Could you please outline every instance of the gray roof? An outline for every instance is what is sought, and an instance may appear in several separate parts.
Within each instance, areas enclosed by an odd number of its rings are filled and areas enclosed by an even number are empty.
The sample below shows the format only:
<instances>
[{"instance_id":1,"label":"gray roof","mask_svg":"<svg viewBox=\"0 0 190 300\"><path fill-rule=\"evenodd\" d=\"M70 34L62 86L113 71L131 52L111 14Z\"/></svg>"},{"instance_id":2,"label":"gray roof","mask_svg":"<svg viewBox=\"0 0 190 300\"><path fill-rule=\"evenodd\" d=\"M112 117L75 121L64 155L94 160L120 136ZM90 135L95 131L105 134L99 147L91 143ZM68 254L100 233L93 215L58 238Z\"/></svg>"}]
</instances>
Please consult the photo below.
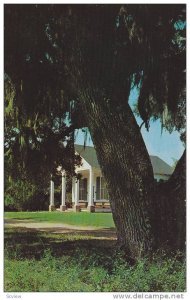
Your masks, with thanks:
<instances>
[{"instance_id":1,"label":"gray roof","mask_svg":"<svg viewBox=\"0 0 190 300\"><path fill-rule=\"evenodd\" d=\"M160 158L157 156L150 156L151 161L153 168L153 172L154 174L167 175L171 175L173 172L174 171L173 168Z\"/></svg>"},{"instance_id":2,"label":"gray roof","mask_svg":"<svg viewBox=\"0 0 190 300\"><path fill-rule=\"evenodd\" d=\"M100 168L100 166L98 162L96 152L94 147L86 146L85 147L82 145L76 145L75 143L75 149L78 154L80 154L80 156L86 160L91 166L96 168Z\"/></svg>"},{"instance_id":3,"label":"gray roof","mask_svg":"<svg viewBox=\"0 0 190 300\"><path fill-rule=\"evenodd\" d=\"M91 166L96 168L100 168L97 158L95 148L90 146L76 145L75 144L75 149L78 154L88 162ZM173 168L170 166L164 161L157 156L150 156L151 161L153 168L153 170L154 174L167 175L171 175L173 172Z\"/></svg>"}]
</instances>

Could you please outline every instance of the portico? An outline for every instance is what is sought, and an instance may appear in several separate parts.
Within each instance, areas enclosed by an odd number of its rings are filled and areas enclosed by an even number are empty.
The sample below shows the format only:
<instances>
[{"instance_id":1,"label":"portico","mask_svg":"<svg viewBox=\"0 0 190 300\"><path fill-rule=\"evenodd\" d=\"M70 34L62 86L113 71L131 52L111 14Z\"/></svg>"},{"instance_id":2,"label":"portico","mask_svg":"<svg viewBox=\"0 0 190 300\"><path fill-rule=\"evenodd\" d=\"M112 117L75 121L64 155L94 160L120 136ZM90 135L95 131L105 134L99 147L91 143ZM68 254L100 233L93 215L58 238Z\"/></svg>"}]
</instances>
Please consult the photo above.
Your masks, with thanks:
<instances>
[{"instance_id":1,"label":"portico","mask_svg":"<svg viewBox=\"0 0 190 300\"><path fill-rule=\"evenodd\" d=\"M90 212L94 212L97 207L105 208L109 207L109 198L104 178L102 175L101 170L99 165L94 147L75 145L75 152L81 156L81 165L75 168L75 172L80 175L78 180L74 176L72 182L72 207L75 212L79 212L85 208ZM166 163L157 156L150 156L151 162L153 167L154 175L155 180L166 180L172 175L173 169ZM62 185L61 202L60 211L66 211L66 174L64 170L58 169L62 177ZM54 197L54 183L51 177L50 188L50 202L49 209L50 211L55 210Z\"/></svg>"},{"instance_id":2,"label":"portico","mask_svg":"<svg viewBox=\"0 0 190 300\"><path fill-rule=\"evenodd\" d=\"M81 175L81 179L77 180L76 179L76 178L73 179L72 192L72 199L73 207L75 211L80 211L81 207L86 207L89 212L94 212L95 210L95 204L98 200L96 196L97 192L96 191L96 179L99 174L93 169L90 165L88 169L77 170L77 172L76 173Z\"/></svg>"},{"instance_id":3,"label":"portico","mask_svg":"<svg viewBox=\"0 0 190 300\"><path fill-rule=\"evenodd\" d=\"M92 156L85 159L83 151L84 147L81 146L76 149L77 153L81 155L82 158L81 165L74 170L80 179L73 177L72 182L72 205L73 211L78 212L82 209L86 209L90 212L95 212L95 207L109 203L109 199L106 187L104 177L103 179L97 160L95 155L94 157L94 148L92 154ZM64 170L58 169L62 177L62 185L61 202L60 211L64 211L67 209L66 204L66 174ZM49 209L50 211L55 210L54 199L54 184L51 179L50 190L50 204Z\"/></svg>"}]
</instances>

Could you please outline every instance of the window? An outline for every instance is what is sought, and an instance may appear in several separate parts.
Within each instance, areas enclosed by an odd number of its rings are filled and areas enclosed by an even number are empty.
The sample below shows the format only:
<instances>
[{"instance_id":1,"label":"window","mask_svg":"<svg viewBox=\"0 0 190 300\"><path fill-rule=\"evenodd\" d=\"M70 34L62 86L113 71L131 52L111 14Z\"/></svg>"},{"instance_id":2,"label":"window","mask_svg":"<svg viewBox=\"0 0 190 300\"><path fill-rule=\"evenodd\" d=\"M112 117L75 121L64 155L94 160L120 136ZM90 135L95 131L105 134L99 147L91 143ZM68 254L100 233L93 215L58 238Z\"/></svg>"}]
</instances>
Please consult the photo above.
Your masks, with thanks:
<instances>
[{"instance_id":1,"label":"window","mask_svg":"<svg viewBox=\"0 0 190 300\"><path fill-rule=\"evenodd\" d=\"M83 178L85 179L80 179L79 182L79 200L87 201L87 178Z\"/></svg>"},{"instance_id":2,"label":"window","mask_svg":"<svg viewBox=\"0 0 190 300\"><path fill-rule=\"evenodd\" d=\"M100 177L97 177L96 180L96 200L100 200Z\"/></svg>"},{"instance_id":3,"label":"window","mask_svg":"<svg viewBox=\"0 0 190 300\"><path fill-rule=\"evenodd\" d=\"M109 199L108 192L106 187L106 183L104 177L97 177L96 180L96 200L107 200Z\"/></svg>"}]
</instances>

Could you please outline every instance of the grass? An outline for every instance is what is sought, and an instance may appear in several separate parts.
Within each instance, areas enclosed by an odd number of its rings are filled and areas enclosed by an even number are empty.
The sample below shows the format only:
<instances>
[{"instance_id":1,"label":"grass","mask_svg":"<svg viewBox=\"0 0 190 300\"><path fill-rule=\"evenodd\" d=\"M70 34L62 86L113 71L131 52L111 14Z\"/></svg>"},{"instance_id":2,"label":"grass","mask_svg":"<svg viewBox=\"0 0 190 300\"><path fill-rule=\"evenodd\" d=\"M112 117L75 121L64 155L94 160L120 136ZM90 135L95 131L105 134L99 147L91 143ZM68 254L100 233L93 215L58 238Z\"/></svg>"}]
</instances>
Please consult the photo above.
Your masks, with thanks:
<instances>
[{"instance_id":1,"label":"grass","mask_svg":"<svg viewBox=\"0 0 190 300\"><path fill-rule=\"evenodd\" d=\"M62 213L58 212L5 212L5 218L21 220L24 220L34 222L42 222L63 223L72 225L83 226L91 226L96 227L111 228L115 227L114 224L111 213L97 213L91 214L87 212L76 213L72 212L66 212Z\"/></svg>"},{"instance_id":2,"label":"grass","mask_svg":"<svg viewBox=\"0 0 190 300\"><path fill-rule=\"evenodd\" d=\"M171 258L163 254L157 255L150 261L143 259L139 260L136 264L132 265L126 262L121 252L120 254L115 246L115 241L106 239L100 240L93 235L86 236L83 232L75 233L77 232L60 234L43 232L39 232L22 228L5 228L5 284L4 288L6 292L183 292L185 289L185 264L183 256L178 253Z\"/></svg>"}]
</instances>

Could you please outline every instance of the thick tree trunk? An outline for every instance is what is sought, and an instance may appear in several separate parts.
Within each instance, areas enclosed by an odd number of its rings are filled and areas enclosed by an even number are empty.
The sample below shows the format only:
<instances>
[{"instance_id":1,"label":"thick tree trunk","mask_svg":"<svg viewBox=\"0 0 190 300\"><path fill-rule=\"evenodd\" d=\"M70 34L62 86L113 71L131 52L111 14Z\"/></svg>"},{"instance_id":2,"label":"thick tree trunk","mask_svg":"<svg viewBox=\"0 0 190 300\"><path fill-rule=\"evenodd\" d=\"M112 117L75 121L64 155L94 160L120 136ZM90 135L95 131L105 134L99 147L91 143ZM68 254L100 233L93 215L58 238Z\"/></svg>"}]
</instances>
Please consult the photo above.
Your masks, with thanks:
<instances>
[{"instance_id":1,"label":"thick tree trunk","mask_svg":"<svg viewBox=\"0 0 190 300\"><path fill-rule=\"evenodd\" d=\"M88 124L101 168L103 174L107 182L107 184L113 216L116 227L119 246L125 250L127 255L133 259L137 259L141 256L146 255L150 255L153 250L163 247L169 246L172 250L184 248L185 238L185 153L182 157L176 168L174 173L168 182L163 184L155 184L151 162L138 125L128 104L127 103L123 110L113 110L114 105L109 105L109 100L104 97L98 91L93 91L93 95L89 90L81 93L81 102L85 111Z\"/></svg>"},{"instance_id":2,"label":"thick tree trunk","mask_svg":"<svg viewBox=\"0 0 190 300\"><path fill-rule=\"evenodd\" d=\"M185 150L176 167L174 172L168 181L164 183L157 184L155 191L155 211L154 209L155 215L154 219L155 221L155 226L157 234L157 242L161 247L168 248L172 250L185 250L186 232L186 152Z\"/></svg>"},{"instance_id":3,"label":"thick tree trunk","mask_svg":"<svg viewBox=\"0 0 190 300\"><path fill-rule=\"evenodd\" d=\"M152 197L154 185L153 171L149 156L143 140L138 126L128 103L124 110L119 112L113 110L105 98L102 102L95 98L85 91L81 94L81 99L86 113L88 124L102 172L105 177L107 184L113 216L117 231L118 242L121 247L125 249L127 255L134 259L151 252L155 246L155 242L153 232L151 216L152 216ZM98 93L96 93L97 98L102 96Z\"/></svg>"}]
</instances>

